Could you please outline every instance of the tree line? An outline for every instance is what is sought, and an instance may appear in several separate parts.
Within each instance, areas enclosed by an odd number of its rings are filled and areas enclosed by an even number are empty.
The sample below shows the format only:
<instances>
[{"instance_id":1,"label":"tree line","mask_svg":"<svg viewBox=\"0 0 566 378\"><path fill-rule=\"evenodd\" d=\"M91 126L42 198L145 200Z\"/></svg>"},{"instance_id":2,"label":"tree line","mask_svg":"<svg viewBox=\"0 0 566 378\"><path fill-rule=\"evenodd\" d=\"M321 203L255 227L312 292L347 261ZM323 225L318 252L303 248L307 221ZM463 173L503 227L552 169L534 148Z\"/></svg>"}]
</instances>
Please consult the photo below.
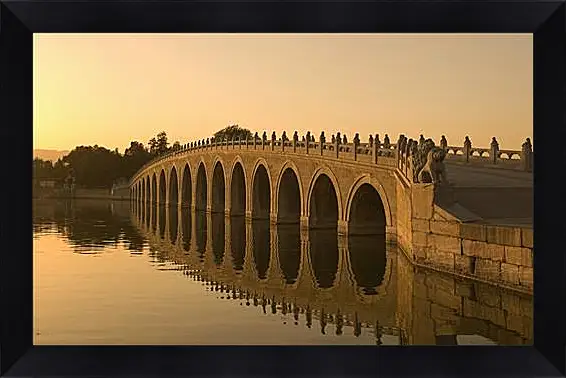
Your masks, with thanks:
<instances>
[{"instance_id":1,"label":"tree line","mask_svg":"<svg viewBox=\"0 0 566 378\"><path fill-rule=\"evenodd\" d=\"M71 174L74 178L76 186L86 188L109 188L120 179L128 179L145 164L154 158L181 147L181 143L177 140L170 146L166 132L162 131L148 141L147 146L137 141L131 141L129 146L122 155L117 149L111 150L97 145L91 146L77 146L65 156L59 159L55 163L37 158L33 159L33 178L38 180L45 179L55 180L60 186ZM230 139L235 135L245 136L251 132L234 124L214 133L215 138L226 138Z\"/></svg>"}]
</instances>

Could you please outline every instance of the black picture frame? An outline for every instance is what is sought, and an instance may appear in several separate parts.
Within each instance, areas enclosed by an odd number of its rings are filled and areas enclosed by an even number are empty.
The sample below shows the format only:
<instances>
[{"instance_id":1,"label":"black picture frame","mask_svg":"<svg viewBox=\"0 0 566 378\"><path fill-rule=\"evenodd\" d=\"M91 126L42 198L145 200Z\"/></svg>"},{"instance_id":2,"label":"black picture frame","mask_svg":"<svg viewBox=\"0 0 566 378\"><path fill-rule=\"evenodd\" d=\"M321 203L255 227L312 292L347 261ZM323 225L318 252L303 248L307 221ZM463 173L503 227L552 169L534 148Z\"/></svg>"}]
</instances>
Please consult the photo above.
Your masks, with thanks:
<instances>
[{"instance_id":1,"label":"black picture frame","mask_svg":"<svg viewBox=\"0 0 566 378\"><path fill-rule=\"evenodd\" d=\"M57 376L170 375L187 376L246 375L263 376L279 374L288 376L405 375L460 375L559 376L565 374L565 255L562 244L565 233L563 190L561 183L566 157L564 145L566 130L566 52L565 5L563 1L503 1L460 2L456 1L406 2L259 2L237 3L150 1L123 2L47 1L4 1L0 4L1 118L3 165L0 272L0 374L8 376ZM167 347L59 347L33 346L32 239L30 234L31 212L31 169L33 93L33 32L88 33L119 32L391 32L418 33L427 32L486 33L534 33L534 90L535 194L534 347L409 347L395 348L357 347Z\"/></svg>"}]
</instances>

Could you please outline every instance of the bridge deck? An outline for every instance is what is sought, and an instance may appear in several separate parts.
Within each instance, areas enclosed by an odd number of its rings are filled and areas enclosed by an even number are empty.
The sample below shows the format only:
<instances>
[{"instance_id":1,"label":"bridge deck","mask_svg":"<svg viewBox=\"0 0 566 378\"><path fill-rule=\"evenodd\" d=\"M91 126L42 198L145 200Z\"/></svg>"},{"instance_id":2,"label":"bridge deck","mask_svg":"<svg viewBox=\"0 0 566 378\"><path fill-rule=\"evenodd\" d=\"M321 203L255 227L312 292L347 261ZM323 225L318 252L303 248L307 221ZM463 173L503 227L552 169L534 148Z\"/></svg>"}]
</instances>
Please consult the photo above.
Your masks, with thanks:
<instances>
[{"instance_id":1,"label":"bridge deck","mask_svg":"<svg viewBox=\"0 0 566 378\"><path fill-rule=\"evenodd\" d=\"M469 212L477 216L477 222L499 225L516 226L524 227L528 226L532 227L533 217L533 177L532 173L514 170L500 169L489 167L482 167L468 166L450 162L446 165L447 175L453 190L454 201L459 205L460 211L456 210L454 206L447 206L439 205L454 215L460 218L470 218Z\"/></svg>"}]
</instances>

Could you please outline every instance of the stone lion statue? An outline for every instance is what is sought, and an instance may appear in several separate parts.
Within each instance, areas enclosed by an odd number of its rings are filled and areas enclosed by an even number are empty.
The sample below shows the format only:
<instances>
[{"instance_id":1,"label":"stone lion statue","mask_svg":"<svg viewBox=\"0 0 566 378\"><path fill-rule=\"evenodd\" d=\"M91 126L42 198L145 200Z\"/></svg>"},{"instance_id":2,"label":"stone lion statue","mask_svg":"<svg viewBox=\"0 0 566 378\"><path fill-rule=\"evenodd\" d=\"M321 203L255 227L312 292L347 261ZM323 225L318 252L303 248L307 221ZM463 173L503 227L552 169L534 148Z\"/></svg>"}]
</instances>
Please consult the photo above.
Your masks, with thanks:
<instances>
[{"instance_id":1,"label":"stone lion statue","mask_svg":"<svg viewBox=\"0 0 566 378\"><path fill-rule=\"evenodd\" d=\"M418 145L413 155L413 165L414 181L418 183L448 184L444 163L446 153L444 149L436 147L432 139L426 139L423 143Z\"/></svg>"}]
</instances>

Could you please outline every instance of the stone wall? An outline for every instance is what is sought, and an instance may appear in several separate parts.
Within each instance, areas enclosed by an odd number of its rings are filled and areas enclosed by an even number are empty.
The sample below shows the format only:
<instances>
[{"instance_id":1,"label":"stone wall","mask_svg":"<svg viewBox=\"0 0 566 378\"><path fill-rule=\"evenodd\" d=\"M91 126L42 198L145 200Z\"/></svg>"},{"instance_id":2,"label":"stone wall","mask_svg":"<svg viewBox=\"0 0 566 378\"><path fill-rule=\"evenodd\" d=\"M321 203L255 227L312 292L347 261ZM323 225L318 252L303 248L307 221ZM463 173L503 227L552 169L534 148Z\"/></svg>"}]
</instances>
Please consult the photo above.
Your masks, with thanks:
<instances>
[{"instance_id":1,"label":"stone wall","mask_svg":"<svg viewBox=\"0 0 566 378\"><path fill-rule=\"evenodd\" d=\"M472 222L468 223L463 222L437 205L430 206L425 197L433 195L433 186L415 185L413 189L413 197L419 197L423 200L413 202L412 229L412 244L410 248L413 259L416 263L453 273L531 292L533 288L533 228L492 225Z\"/></svg>"}]
</instances>

